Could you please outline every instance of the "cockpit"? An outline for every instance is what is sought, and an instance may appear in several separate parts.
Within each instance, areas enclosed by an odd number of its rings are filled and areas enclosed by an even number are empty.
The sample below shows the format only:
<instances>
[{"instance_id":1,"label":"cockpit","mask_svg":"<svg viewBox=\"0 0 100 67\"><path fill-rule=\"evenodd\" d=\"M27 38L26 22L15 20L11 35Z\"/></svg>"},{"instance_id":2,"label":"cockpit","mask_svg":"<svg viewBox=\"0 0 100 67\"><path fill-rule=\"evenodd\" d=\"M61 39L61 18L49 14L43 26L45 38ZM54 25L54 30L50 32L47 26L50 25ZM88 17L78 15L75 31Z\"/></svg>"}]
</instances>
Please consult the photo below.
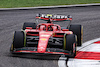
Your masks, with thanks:
<instances>
[{"instance_id":1,"label":"cockpit","mask_svg":"<svg viewBox=\"0 0 100 67\"><path fill-rule=\"evenodd\" d=\"M38 27L36 29L40 30L43 31L41 30L46 31L60 31L61 29L61 27L60 26L56 24L47 23L43 23L36 26Z\"/></svg>"}]
</instances>

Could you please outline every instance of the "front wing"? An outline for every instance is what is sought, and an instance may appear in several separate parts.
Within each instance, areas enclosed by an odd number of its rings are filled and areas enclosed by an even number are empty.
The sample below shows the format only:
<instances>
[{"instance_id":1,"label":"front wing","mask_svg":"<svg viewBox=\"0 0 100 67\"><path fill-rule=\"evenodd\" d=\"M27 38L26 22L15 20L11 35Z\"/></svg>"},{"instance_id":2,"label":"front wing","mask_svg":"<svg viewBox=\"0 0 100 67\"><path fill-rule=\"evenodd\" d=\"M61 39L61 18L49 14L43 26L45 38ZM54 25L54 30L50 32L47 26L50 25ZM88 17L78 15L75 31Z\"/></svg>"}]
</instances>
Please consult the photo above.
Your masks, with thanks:
<instances>
[{"instance_id":1,"label":"front wing","mask_svg":"<svg viewBox=\"0 0 100 67\"><path fill-rule=\"evenodd\" d=\"M24 48L19 48L15 49L12 51L10 52L15 53L26 53L39 54L48 54L52 55L50 54L57 55L62 55L69 56L73 56L73 55L70 51L62 50L64 49L54 48L47 48L45 52L44 53L40 53L38 52L36 47L22 47Z\"/></svg>"}]
</instances>

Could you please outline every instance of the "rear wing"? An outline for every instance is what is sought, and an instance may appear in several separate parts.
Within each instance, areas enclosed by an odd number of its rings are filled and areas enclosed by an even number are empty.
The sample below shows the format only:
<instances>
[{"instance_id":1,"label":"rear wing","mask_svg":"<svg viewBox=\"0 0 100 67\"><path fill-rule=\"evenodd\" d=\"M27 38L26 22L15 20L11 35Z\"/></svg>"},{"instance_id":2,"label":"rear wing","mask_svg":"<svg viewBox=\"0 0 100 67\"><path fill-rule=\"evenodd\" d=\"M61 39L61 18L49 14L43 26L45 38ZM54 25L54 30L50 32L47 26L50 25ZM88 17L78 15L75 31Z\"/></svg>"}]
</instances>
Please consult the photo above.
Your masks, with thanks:
<instances>
[{"instance_id":1,"label":"rear wing","mask_svg":"<svg viewBox=\"0 0 100 67\"><path fill-rule=\"evenodd\" d=\"M46 21L50 20L51 21L71 21L72 20L72 16L68 15L69 16L61 15L49 14L37 14L36 17L36 19L46 20Z\"/></svg>"}]
</instances>

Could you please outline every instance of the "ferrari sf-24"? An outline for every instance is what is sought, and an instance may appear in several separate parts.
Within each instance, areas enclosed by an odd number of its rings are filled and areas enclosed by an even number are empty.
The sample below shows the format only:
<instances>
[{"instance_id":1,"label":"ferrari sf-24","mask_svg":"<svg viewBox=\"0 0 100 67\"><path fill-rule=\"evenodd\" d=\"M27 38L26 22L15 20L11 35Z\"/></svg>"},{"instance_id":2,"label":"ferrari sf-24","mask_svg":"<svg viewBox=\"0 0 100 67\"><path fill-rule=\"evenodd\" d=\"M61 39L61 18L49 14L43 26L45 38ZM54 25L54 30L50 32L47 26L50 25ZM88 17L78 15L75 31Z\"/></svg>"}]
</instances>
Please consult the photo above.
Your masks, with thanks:
<instances>
[{"instance_id":1,"label":"ferrari sf-24","mask_svg":"<svg viewBox=\"0 0 100 67\"><path fill-rule=\"evenodd\" d=\"M83 26L79 24L71 24L72 18L73 17L69 15L67 16L63 15L47 14L37 14L36 17L37 21L39 19L46 21L46 23L29 23L31 22L24 23L21 31L15 31L13 37L13 41L11 45L10 50L12 54L19 53L25 53L38 54L53 55L51 54L56 55L65 55L67 57L75 57L76 55L77 50L77 46L81 46L82 45L83 31ZM54 22L57 23L57 22L62 23L64 21L70 21L68 25L68 27L66 23L66 27L61 27L60 25L56 24L54 24Z\"/></svg>"}]
</instances>

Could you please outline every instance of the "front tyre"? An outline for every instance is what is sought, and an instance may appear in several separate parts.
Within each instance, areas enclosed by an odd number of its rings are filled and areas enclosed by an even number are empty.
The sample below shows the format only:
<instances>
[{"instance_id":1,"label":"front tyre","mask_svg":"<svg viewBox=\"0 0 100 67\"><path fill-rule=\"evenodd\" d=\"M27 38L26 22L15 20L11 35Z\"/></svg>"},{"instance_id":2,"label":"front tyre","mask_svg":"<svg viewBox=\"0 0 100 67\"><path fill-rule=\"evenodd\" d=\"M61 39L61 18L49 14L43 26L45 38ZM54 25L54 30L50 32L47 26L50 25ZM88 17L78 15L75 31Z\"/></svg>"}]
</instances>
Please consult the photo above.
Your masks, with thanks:
<instances>
[{"instance_id":1,"label":"front tyre","mask_svg":"<svg viewBox=\"0 0 100 67\"><path fill-rule=\"evenodd\" d=\"M13 42L10 49L12 51L17 48L21 48L26 46L26 40L25 33L22 31L15 31L14 34L13 38Z\"/></svg>"},{"instance_id":2,"label":"front tyre","mask_svg":"<svg viewBox=\"0 0 100 67\"><path fill-rule=\"evenodd\" d=\"M68 57L75 57L76 55L76 46L77 48L76 43L77 38L76 35L72 34L67 35L67 33L64 37L64 49L70 52L71 52L71 56Z\"/></svg>"}]
</instances>

